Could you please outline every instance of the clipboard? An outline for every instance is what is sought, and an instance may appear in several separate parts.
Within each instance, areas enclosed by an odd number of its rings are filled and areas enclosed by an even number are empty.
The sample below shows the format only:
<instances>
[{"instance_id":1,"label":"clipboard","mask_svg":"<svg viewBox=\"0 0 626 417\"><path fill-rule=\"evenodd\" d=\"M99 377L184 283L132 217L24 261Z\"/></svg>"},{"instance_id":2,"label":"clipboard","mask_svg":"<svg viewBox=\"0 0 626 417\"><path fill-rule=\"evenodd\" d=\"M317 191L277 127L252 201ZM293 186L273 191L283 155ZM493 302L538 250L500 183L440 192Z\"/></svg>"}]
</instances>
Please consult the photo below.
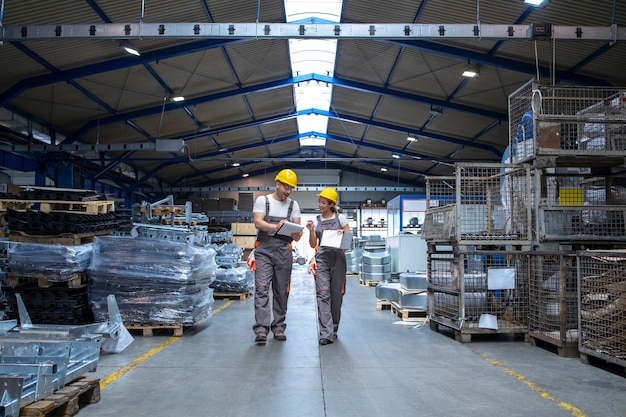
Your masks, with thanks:
<instances>
[{"instance_id":1,"label":"clipboard","mask_svg":"<svg viewBox=\"0 0 626 417\"><path fill-rule=\"evenodd\" d=\"M336 230L324 230L320 242L320 247L329 247L341 249L350 249L352 243L353 237L353 233L344 231L342 234L338 234Z\"/></svg>"},{"instance_id":2,"label":"clipboard","mask_svg":"<svg viewBox=\"0 0 626 417\"><path fill-rule=\"evenodd\" d=\"M303 232L305 226L300 225L292 222L286 221L281 225L281 227L273 234L276 235L291 237L292 232L293 233L298 233Z\"/></svg>"}]
</instances>

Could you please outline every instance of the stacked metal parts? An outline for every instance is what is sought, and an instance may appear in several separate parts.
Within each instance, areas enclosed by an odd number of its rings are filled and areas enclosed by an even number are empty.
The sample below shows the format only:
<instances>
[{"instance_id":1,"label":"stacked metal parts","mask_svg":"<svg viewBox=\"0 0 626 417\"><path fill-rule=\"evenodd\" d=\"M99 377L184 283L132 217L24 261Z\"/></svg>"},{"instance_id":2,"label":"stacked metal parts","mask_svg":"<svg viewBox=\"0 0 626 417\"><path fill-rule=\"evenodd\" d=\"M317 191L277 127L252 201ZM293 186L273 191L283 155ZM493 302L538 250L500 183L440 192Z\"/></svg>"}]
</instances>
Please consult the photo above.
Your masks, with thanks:
<instances>
[{"instance_id":1,"label":"stacked metal parts","mask_svg":"<svg viewBox=\"0 0 626 417\"><path fill-rule=\"evenodd\" d=\"M362 257L362 266L361 279L366 282L377 281L379 282L391 280L391 257L389 253L385 251L375 252L364 251Z\"/></svg>"},{"instance_id":2,"label":"stacked metal parts","mask_svg":"<svg viewBox=\"0 0 626 417\"><path fill-rule=\"evenodd\" d=\"M96 370L100 352L105 340L119 341L124 329L114 295L107 297L108 316L106 321L84 325L48 325L33 324L19 293L17 297L20 316L20 325L14 320L0 321L0 415L7 417L19 416L21 407L42 399L62 388L68 383L85 374Z\"/></svg>"},{"instance_id":3,"label":"stacked metal parts","mask_svg":"<svg viewBox=\"0 0 626 417\"><path fill-rule=\"evenodd\" d=\"M215 250L208 247L167 240L126 236L102 236L95 239L93 246L93 257L88 272L90 280L89 293L89 302L95 318L100 319L105 314L106 296L113 293L116 297L125 323L192 325L203 319L210 317L214 300L213 290L210 286L214 279L217 266L215 262Z\"/></svg>"},{"instance_id":4,"label":"stacked metal parts","mask_svg":"<svg viewBox=\"0 0 626 417\"><path fill-rule=\"evenodd\" d=\"M400 274L400 294L399 301L400 307L405 308L420 309L427 310L427 272L405 272Z\"/></svg>"}]
</instances>

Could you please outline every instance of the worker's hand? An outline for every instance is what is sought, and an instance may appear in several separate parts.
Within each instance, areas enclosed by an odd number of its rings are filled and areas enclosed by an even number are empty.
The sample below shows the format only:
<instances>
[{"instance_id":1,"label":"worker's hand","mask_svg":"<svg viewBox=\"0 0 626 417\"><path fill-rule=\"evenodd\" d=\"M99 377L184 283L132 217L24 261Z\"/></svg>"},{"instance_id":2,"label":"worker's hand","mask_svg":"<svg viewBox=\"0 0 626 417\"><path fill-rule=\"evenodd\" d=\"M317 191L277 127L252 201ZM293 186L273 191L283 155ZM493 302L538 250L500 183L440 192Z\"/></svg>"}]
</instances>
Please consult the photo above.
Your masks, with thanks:
<instances>
[{"instance_id":1,"label":"worker's hand","mask_svg":"<svg viewBox=\"0 0 626 417\"><path fill-rule=\"evenodd\" d=\"M254 250L252 250L248 257L246 261L246 264L249 270L251 271L255 271L256 269L256 262L254 254Z\"/></svg>"},{"instance_id":2,"label":"worker's hand","mask_svg":"<svg viewBox=\"0 0 626 417\"><path fill-rule=\"evenodd\" d=\"M307 272L310 274L316 275L317 271L316 261L314 255L309 262Z\"/></svg>"},{"instance_id":3,"label":"worker's hand","mask_svg":"<svg viewBox=\"0 0 626 417\"><path fill-rule=\"evenodd\" d=\"M306 224L306 228L311 232L314 232L314 224L313 220L308 220Z\"/></svg>"},{"instance_id":4,"label":"worker's hand","mask_svg":"<svg viewBox=\"0 0 626 417\"><path fill-rule=\"evenodd\" d=\"M303 236L303 232L299 232L295 233L292 233L291 236L294 241L298 242L301 238Z\"/></svg>"}]
</instances>

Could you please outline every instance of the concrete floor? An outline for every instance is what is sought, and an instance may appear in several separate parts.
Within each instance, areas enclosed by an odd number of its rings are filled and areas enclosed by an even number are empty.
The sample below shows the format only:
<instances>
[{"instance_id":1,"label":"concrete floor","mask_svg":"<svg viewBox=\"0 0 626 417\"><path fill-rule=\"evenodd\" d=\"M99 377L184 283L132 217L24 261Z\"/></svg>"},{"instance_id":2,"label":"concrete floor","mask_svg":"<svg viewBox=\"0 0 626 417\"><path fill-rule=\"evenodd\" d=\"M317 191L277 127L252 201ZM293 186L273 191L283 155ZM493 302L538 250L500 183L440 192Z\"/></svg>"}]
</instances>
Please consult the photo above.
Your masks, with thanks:
<instances>
[{"instance_id":1,"label":"concrete floor","mask_svg":"<svg viewBox=\"0 0 626 417\"><path fill-rule=\"evenodd\" d=\"M216 300L211 318L186 331L182 337L172 337L172 331L162 331L149 338L134 333L135 341L121 354L101 354L97 372L85 375L101 378L101 401L82 408L78 417L133 416L137 415L201 417L367 417L390 416L403 417L454 416L473 417L554 416L599 417L626 416L626 378L596 367L584 364L577 358L564 358L516 338L497 336L478 339L466 344L458 343L447 329L436 333L426 326L401 321L390 310L376 311L375 289L358 284L357 277L349 275L338 342L325 346L318 346L313 280L304 267L295 265L287 319L287 342L269 339L265 347L253 344L253 300Z\"/></svg>"}]
</instances>

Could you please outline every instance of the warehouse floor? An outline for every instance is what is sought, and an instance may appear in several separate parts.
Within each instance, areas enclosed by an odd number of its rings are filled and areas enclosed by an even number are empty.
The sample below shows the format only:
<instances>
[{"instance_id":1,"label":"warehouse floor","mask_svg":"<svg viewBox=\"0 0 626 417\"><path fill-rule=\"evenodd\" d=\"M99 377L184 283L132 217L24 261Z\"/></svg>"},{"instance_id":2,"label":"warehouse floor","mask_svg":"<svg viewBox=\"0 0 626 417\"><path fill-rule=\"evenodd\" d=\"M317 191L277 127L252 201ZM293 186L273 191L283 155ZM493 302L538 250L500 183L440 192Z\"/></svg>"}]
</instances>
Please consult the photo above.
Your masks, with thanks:
<instances>
[{"instance_id":1,"label":"warehouse floor","mask_svg":"<svg viewBox=\"0 0 626 417\"><path fill-rule=\"evenodd\" d=\"M313 279L304 266L294 266L288 315L287 342L270 339L264 347L253 344L253 300L216 300L211 318L187 330L182 337L172 337L172 332L163 330L148 338L133 332L135 341L120 354L101 354L97 372L85 376L101 378L101 400L80 409L79 417L129 416L133 415L203 417L245 417L268 416L278 417L461 416L465 417L514 416L595 416L599 417L626 416L626 378L598 367L584 364L577 358L566 358L523 341L521 337L498 336L474 337L471 343L458 343L448 330L433 331L426 325L401 320L389 310L376 311L375 289L359 285L357 276L349 276L338 340L327 346L318 346Z\"/></svg>"}]
</instances>

